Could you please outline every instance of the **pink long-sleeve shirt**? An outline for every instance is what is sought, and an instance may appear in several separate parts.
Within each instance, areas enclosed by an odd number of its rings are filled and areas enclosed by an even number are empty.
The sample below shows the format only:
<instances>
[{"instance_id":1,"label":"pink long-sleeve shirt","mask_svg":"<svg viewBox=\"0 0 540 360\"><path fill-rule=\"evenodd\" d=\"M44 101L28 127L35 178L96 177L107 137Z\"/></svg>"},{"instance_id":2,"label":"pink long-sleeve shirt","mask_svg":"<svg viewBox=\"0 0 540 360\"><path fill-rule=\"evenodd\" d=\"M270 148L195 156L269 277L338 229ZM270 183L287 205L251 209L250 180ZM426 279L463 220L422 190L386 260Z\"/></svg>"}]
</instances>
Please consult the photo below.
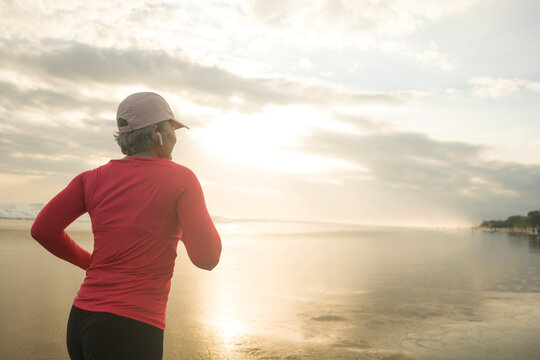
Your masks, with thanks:
<instances>
[{"instance_id":1,"label":"pink long-sleeve shirt","mask_svg":"<svg viewBox=\"0 0 540 360\"><path fill-rule=\"evenodd\" d=\"M174 265L178 240L181 239L193 264L209 271L218 264L221 252L221 239L208 212L201 186L196 176L190 169L165 158L146 158L134 156L111 161L106 164L78 175L40 211L31 229L32 236L51 253L86 270L86 277L74 300L74 306L91 311L109 312L144 322L161 329L165 329L165 313ZM86 211L90 215L94 237L94 246L92 254L82 248L65 232L65 228Z\"/></svg>"}]
</instances>

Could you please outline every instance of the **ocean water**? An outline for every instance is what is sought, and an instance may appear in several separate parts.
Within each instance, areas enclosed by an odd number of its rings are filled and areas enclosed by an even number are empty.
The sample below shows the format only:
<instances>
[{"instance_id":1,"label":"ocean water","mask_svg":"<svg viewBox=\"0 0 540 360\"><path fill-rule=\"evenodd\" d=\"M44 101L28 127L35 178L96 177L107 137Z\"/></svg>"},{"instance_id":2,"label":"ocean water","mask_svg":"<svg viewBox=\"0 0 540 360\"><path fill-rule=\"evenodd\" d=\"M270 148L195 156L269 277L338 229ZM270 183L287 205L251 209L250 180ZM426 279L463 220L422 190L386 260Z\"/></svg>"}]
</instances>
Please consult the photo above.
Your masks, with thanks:
<instances>
[{"instance_id":1,"label":"ocean water","mask_svg":"<svg viewBox=\"0 0 540 360\"><path fill-rule=\"evenodd\" d=\"M535 237L520 234L492 233L467 229L423 229L368 227L307 223L227 221L217 223L223 242L221 263L211 272L198 269L191 264L181 242L169 298L164 345L164 359L540 359L540 244ZM1 306L4 326L0 328L0 359L66 359L65 327L72 300L84 276L84 272L52 256L31 239L28 232L31 221L4 220L0 222ZM91 249L92 237L88 223L74 223L68 232L86 248Z\"/></svg>"}]
</instances>

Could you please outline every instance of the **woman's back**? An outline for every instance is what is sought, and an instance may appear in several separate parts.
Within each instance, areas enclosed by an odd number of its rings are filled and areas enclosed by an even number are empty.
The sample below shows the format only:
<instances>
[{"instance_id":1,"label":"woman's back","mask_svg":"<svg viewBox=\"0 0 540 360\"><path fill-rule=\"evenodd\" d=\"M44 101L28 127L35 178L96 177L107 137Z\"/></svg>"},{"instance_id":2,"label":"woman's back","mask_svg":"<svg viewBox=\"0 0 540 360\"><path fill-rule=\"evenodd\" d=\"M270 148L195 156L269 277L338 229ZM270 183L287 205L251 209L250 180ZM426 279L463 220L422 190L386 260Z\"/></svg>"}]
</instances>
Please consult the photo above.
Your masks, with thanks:
<instances>
[{"instance_id":1,"label":"woman's back","mask_svg":"<svg viewBox=\"0 0 540 360\"><path fill-rule=\"evenodd\" d=\"M177 120L164 98L154 92L141 92L130 95L119 104L116 117L118 131L114 136L123 153L128 156L123 159L113 160L102 166L79 174L40 211L31 229L31 235L51 253L85 270L87 274L71 308L67 328L67 347L71 359L161 359L163 354L163 331L165 327L165 313L176 256L177 241L181 239L193 264L202 269L211 270L218 264L221 252L221 240L208 212L200 182L191 170L172 161L172 151L177 141L175 130L188 127ZM86 212L90 214L94 236L94 248L92 254L77 244L65 231L69 224Z\"/></svg>"},{"instance_id":2,"label":"woman's back","mask_svg":"<svg viewBox=\"0 0 540 360\"><path fill-rule=\"evenodd\" d=\"M165 327L165 309L174 267L177 244L182 232L177 208L185 191L193 187L194 178L190 170L167 159L132 156L119 160L111 160L108 164L82 174L81 180L87 209L92 220L92 227L94 234L94 249L90 266L87 270L87 275L74 302L77 307L92 311L106 311L133 318L161 328ZM197 204L186 204L186 208L197 207Z\"/></svg>"},{"instance_id":3,"label":"woman's back","mask_svg":"<svg viewBox=\"0 0 540 360\"><path fill-rule=\"evenodd\" d=\"M74 301L74 305L84 310L114 313L144 322L160 328L165 329L165 312L175 260L178 240L182 238L191 259L195 265L209 270L217 264L221 250L221 241L207 210L203 194L198 180L191 170L168 159L132 156L112 161L102 166L82 173L75 177L65 190L60 193L58 201L63 201L61 218L77 218L83 210L90 214L94 236L94 248L84 281ZM36 227L43 223L54 226L54 218L45 207L36 220Z\"/></svg>"}]
</instances>

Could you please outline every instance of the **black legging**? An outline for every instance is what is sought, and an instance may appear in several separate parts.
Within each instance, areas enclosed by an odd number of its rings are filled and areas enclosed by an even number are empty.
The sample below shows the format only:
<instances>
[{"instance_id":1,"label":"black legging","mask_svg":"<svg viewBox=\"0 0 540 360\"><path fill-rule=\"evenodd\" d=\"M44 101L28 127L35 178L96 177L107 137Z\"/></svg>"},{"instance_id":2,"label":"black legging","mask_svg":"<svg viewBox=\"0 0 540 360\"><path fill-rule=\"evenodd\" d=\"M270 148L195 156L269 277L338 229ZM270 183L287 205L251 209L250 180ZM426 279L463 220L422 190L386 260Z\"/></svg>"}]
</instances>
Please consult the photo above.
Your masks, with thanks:
<instances>
[{"instance_id":1,"label":"black legging","mask_svg":"<svg viewBox=\"0 0 540 360\"><path fill-rule=\"evenodd\" d=\"M88 311L72 306L67 327L67 344L69 355L72 360L117 360L128 359L161 360L163 355L163 330L145 323L111 313Z\"/></svg>"}]
</instances>

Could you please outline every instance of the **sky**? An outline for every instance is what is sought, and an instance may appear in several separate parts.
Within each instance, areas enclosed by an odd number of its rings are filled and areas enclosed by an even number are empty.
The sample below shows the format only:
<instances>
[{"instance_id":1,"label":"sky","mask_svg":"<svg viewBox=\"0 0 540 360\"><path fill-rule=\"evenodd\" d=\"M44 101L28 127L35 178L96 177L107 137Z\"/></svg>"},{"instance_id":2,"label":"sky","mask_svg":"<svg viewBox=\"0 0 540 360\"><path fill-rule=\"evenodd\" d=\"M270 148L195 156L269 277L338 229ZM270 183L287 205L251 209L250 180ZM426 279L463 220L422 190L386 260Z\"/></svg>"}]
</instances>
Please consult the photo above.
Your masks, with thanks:
<instances>
[{"instance_id":1,"label":"sky","mask_svg":"<svg viewBox=\"0 0 540 360\"><path fill-rule=\"evenodd\" d=\"M3 0L0 9L0 202L46 203L77 174L123 156L113 138L117 103L135 91L156 91L168 101L177 118L191 128L178 130L173 160L195 171L202 185L211 215L239 218L337 222L382 225L427 226L467 226L540 208L540 35L540 2L520 0L354 0L324 0L142 1L27 1Z\"/></svg>"}]
</instances>

